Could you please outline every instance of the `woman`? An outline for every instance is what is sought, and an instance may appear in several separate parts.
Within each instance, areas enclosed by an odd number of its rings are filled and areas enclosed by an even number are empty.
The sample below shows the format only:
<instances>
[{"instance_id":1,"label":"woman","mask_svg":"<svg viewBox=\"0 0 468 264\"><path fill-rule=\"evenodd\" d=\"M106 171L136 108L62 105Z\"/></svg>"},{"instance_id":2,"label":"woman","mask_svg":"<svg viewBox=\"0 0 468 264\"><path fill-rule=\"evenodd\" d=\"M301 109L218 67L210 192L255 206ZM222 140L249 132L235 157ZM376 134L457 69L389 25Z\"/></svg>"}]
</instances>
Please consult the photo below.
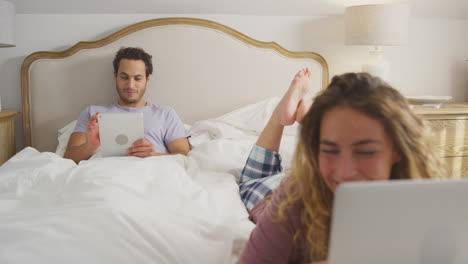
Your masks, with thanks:
<instances>
[{"instance_id":1,"label":"woman","mask_svg":"<svg viewBox=\"0 0 468 264\"><path fill-rule=\"evenodd\" d=\"M303 263L326 261L327 257L333 199L336 188L343 182L403 179L438 178L443 175L442 164L434 152L426 129L421 119L412 112L403 96L397 91L381 80L366 73L349 73L334 77L328 88L317 96L307 114L303 117L305 106L302 98L307 93L310 74L306 68L297 74L288 91L279 104L249 157L241 179L241 195L250 213L250 218L257 224L242 254L239 263ZM279 181L276 174L281 171L281 160L278 152L283 126L291 124L296 120L301 122L302 126L292 168L283 181ZM272 179L280 183L277 189Z\"/></svg>"}]
</instances>

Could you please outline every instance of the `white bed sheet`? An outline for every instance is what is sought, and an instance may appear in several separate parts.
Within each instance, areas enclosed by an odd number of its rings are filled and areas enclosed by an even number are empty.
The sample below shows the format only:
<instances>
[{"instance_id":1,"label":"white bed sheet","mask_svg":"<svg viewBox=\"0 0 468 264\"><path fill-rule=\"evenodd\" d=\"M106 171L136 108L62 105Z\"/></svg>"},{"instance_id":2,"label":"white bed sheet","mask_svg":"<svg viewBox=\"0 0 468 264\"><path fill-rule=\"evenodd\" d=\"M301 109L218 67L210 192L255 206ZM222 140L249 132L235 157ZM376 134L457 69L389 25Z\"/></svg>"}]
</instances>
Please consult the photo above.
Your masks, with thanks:
<instances>
[{"instance_id":1,"label":"white bed sheet","mask_svg":"<svg viewBox=\"0 0 468 264\"><path fill-rule=\"evenodd\" d=\"M193 150L188 155L164 156L141 159L132 157L93 158L78 165L53 153L40 153L31 147L22 150L0 168L0 254L0 263L234 263L254 225L249 221L247 212L239 197L237 182L250 150L270 115L276 99L270 99L247 107L250 113L257 113L246 119L246 107L218 118L195 123L191 129ZM283 140L281 151L284 168L289 166L295 144L295 128L291 128Z\"/></svg>"}]
</instances>

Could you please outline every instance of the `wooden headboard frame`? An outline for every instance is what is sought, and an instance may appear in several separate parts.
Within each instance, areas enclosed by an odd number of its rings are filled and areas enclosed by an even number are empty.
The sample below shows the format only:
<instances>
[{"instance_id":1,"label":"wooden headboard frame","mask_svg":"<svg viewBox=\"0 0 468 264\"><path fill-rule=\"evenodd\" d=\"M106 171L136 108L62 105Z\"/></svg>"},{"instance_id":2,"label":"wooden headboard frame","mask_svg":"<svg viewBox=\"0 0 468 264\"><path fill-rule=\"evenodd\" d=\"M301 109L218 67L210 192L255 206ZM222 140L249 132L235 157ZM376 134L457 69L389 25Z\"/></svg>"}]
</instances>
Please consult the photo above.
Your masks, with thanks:
<instances>
[{"instance_id":1,"label":"wooden headboard frame","mask_svg":"<svg viewBox=\"0 0 468 264\"><path fill-rule=\"evenodd\" d=\"M32 104L31 85L32 66L39 61L61 60L70 57L79 52L86 52L86 50L97 49L105 46L127 37L132 34L146 29L164 26L182 25L210 29L244 43L251 51L253 46L258 54L263 52L258 49L271 51L282 57L292 59L296 59L302 63L302 61L309 61L316 62L322 69L318 72L321 82L319 85L321 89L327 86L329 78L328 67L324 58L318 54L313 52L290 52L274 42L263 42L251 38L234 29L216 22L202 19L190 18L162 18L145 21L128 26L98 41L86 42L80 42L66 50L61 52L54 52L44 51L36 52L26 57L22 65L21 72L21 83L24 135L24 141L26 146L30 146L41 145L37 139L34 143L32 132L34 128L32 116L35 110ZM294 72L300 67L289 67L295 69L284 73L287 82L281 81L281 89L285 90L289 81L292 77ZM41 146L37 149L42 150L53 151L52 147L47 147ZM58 127L53 127L54 131L66 124L62 120ZM73 113L74 118L67 117L69 121L75 119L79 113ZM252 96L250 102L259 98L258 96ZM273 81L266 85L272 86L277 82ZM272 78L278 73L270 73ZM219 101L210 99L214 104ZM232 106L240 106L233 102ZM274 94L281 95L277 90ZM265 97L272 95L265 93ZM275 64L276 58L271 63ZM100 102L92 103L93 104L100 104ZM183 113L181 117L184 121ZM229 53L224 51L222 54ZM278 65L284 65L279 62ZM37 91L35 96L39 95ZM245 97L251 97L246 94ZM158 98L162 98L160 94Z\"/></svg>"}]
</instances>

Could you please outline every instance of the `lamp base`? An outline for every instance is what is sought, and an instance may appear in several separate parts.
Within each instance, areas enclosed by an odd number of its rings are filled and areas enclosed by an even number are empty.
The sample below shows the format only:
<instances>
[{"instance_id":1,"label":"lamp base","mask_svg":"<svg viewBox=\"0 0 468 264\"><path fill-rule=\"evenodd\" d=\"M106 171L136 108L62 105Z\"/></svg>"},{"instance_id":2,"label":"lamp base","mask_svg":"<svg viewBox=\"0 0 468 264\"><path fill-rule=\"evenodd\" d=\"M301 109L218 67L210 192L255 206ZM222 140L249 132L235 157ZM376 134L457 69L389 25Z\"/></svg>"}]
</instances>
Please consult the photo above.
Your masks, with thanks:
<instances>
[{"instance_id":1,"label":"lamp base","mask_svg":"<svg viewBox=\"0 0 468 264\"><path fill-rule=\"evenodd\" d=\"M377 77L379 77L385 81L389 81L390 74L390 70L389 63L384 59L382 50L379 50L376 46L376 49L370 51L370 56L365 64L362 65L362 71L368 73Z\"/></svg>"}]
</instances>

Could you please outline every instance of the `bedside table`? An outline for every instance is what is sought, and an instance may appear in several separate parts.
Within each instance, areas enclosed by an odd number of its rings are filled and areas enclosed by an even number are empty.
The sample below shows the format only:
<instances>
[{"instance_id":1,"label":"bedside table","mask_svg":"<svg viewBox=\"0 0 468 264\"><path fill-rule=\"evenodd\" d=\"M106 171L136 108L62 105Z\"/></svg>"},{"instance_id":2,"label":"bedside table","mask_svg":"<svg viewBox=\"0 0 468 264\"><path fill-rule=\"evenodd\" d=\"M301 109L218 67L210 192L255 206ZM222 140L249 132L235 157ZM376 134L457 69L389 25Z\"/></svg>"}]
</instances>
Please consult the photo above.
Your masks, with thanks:
<instances>
[{"instance_id":1,"label":"bedside table","mask_svg":"<svg viewBox=\"0 0 468 264\"><path fill-rule=\"evenodd\" d=\"M14 116L20 112L17 110L13 110L5 109L0 112L0 165L1 165L16 153L15 129L14 122Z\"/></svg>"},{"instance_id":2,"label":"bedside table","mask_svg":"<svg viewBox=\"0 0 468 264\"><path fill-rule=\"evenodd\" d=\"M458 103L443 104L440 108L434 108L419 106L415 106L414 111L425 119L434 135L434 143L437 151L444 161L448 172L448 175L454 178L468 177L468 140L466 139L468 135L468 102L462 102Z\"/></svg>"}]
</instances>

